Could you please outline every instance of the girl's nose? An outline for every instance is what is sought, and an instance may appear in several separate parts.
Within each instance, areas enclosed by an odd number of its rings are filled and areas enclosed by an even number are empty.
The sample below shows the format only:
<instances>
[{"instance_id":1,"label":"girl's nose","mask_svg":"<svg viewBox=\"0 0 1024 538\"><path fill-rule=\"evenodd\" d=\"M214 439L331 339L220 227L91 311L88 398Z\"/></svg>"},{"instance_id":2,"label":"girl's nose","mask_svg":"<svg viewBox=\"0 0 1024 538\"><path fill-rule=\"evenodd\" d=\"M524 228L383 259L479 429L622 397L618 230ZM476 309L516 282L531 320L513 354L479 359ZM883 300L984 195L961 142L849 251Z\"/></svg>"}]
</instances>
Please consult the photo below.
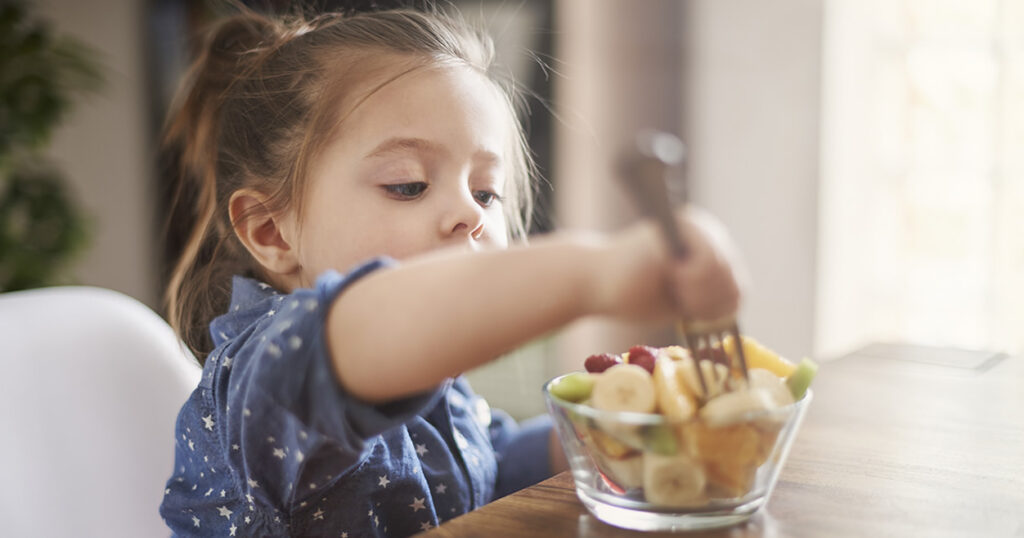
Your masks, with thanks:
<instances>
[{"instance_id":1,"label":"girl's nose","mask_svg":"<svg viewBox=\"0 0 1024 538\"><path fill-rule=\"evenodd\" d=\"M463 192L453 198L442 218L440 232L446 237L459 237L466 236L473 239L480 239L483 233L483 208L476 202L471 193Z\"/></svg>"}]
</instances>

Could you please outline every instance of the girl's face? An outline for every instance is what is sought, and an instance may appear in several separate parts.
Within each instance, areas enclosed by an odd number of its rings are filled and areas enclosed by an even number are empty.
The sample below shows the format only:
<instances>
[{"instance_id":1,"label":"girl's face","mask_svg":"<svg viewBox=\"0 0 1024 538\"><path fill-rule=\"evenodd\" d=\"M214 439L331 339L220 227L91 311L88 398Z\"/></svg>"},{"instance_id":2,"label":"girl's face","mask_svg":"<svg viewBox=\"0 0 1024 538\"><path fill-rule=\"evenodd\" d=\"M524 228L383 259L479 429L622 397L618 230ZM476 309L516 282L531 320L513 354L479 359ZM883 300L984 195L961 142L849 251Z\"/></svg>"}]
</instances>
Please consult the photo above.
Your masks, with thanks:
<instances>
[{"instance_id":1,"label":"girl's face","mask_svg":"<svg viewBox=\"0 0 1024 538\"><path fill-rule=\"evenodd\" d=\"M503 161L510 143L511 119L492 84L468 67L448 66L414 70L387 84L358 104L345 120L336 139L330 142L311 170L296 245L300 268L299 285L309 286L324 269L343 270L372 256L387 255L398 259L444 247L475 249L507 246L508 232L501 201L508 167Z\"/></svg>"}]
</instances>

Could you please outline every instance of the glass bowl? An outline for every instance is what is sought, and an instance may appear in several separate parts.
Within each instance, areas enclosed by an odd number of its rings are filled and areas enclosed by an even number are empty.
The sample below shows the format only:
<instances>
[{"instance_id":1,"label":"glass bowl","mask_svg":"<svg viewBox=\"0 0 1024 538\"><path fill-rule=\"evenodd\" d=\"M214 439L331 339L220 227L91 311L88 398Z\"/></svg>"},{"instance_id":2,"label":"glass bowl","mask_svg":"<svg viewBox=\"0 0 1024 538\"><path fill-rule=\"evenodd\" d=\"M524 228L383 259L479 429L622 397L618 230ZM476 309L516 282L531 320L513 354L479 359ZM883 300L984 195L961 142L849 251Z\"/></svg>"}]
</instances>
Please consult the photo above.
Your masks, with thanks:
<instances>
[{"instance_id":1,"label":"glass bowl","mask_svg":"<svg viewBox=\"0 0 1024 538\"><path fill-rule=\"evenodd\" d=\"M812 397L810 389L801 400L783 407L744 414L726 424L710 424L697 416L684 422L673 422L658 414L601 411L587 405L569 402L550 394L550 387L562 377L556 377L544 385L545 399L569 463L578 496L590 513L603 522L627 529L650 531L696 530L722 527L744 522L768 501Z\"/></svg>"}]
</instances>

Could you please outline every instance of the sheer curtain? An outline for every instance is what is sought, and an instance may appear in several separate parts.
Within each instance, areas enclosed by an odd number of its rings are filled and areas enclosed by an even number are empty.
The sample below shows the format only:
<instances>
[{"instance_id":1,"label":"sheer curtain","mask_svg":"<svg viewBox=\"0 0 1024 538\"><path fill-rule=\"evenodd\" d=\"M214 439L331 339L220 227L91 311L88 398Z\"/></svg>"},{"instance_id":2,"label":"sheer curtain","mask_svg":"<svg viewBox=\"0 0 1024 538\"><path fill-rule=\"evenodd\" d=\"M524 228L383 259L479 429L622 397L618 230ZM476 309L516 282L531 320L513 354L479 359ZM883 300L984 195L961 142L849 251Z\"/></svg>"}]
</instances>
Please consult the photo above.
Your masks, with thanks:
<instances>
[{"instance_id":1,"label":"sheer curtain","mask_svg":"<svg viewBox=\"0 0 1024 538\"><path fill-rule=\"evenodd\" d=\"M840 353L867 341L896 341L1017 352L1024 342L1024 0L831 0L825 9L823 79L823 129L816 342L818 356Z\"/></svg>"}]
</instances>

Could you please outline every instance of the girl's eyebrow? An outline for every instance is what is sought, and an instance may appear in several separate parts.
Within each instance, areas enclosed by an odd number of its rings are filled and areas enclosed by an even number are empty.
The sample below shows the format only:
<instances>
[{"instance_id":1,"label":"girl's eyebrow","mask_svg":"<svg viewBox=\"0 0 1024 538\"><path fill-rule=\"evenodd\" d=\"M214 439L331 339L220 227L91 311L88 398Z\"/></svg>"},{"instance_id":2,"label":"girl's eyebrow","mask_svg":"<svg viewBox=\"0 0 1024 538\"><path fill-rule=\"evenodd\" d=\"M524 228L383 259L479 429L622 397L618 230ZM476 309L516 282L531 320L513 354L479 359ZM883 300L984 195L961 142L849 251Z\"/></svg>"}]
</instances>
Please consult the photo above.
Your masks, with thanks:
<instances>
[{"instance_id":1,"label":"girl's eyebrow","mask_svg":"<svg viewBox=\"0 0 1024 538\"><path fill-rule=\"evenodd\" d=\"M364 158L374 158L410 151L423 154L442 155L450 155L449 150L444 146L435 142L421 138L410 138L394 137L386 140L367 153ZM479 150L474 155L474 160L486 164L501 164L501 156L489 150Z\"/></svg>"}]
</instances>

